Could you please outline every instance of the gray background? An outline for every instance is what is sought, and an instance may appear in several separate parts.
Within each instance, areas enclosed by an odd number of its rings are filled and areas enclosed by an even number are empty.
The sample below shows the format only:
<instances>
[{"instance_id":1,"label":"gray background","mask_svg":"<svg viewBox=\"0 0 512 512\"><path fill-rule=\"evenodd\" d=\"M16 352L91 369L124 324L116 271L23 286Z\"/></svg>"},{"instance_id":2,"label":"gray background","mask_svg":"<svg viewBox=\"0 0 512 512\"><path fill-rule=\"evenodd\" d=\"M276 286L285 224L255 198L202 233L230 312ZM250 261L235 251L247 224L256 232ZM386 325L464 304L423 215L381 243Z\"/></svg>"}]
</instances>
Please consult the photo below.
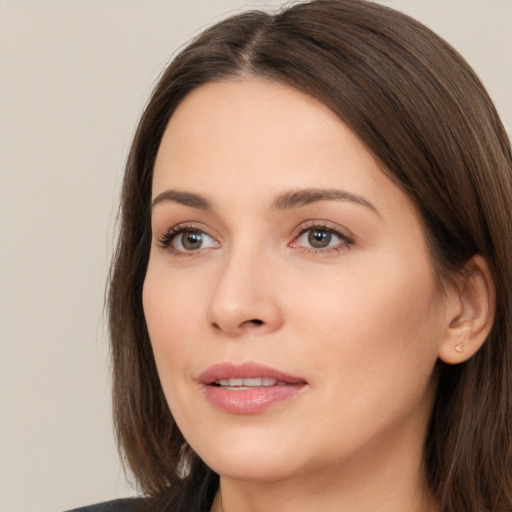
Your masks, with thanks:
<instances>
[{"instance_id":1,"label":"gray background","mask_svg":"<svg viewBox=\"0 0 512 512\"><path fill-rule=\"evenodd\" d=\"M104 286L113 237L115 212L123 165L135 124L155 80L173 52L201 28L244 6L255 7L278 5L277 1L210 0L126 1L0 1L0 466L0 509L11 512L52 512L133 493L126 483L117 458L111 425L106 336L102 314ZM475 67L494 99L510 134L512 126L512 29L512 0L387 0L387 4L414 15L452 43Z\"/></svg>"}]
</instances>

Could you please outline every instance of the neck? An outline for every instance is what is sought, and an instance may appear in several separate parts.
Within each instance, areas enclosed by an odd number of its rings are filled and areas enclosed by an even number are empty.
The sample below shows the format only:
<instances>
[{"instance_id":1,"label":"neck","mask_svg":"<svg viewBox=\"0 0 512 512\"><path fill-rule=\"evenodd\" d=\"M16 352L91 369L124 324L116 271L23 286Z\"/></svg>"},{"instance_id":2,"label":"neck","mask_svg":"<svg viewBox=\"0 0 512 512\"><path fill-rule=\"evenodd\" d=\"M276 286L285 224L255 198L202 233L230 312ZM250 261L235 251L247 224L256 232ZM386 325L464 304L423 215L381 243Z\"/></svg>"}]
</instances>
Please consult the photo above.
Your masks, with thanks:
<instances>
[{"instance_id":1,"label":"neck","mask_svg":"<svg viewBox=\"0 0 512 512\"><path fill-rule=\"evenodd\" d=\"M401 492L396 482L379 489L379 483L374 480L367 482L367 486L350 488L348 484L342 485L337 482L320 480L311 476L302 481L262 483L254 482L235 482L231 480L222 479L212 512L268 512L268 510L278 510L282 512L309 512L313 510L320 512L437 512L434 501L427 490L419 486L413 491L408 489Z\"/></svg>"}]
</instances>

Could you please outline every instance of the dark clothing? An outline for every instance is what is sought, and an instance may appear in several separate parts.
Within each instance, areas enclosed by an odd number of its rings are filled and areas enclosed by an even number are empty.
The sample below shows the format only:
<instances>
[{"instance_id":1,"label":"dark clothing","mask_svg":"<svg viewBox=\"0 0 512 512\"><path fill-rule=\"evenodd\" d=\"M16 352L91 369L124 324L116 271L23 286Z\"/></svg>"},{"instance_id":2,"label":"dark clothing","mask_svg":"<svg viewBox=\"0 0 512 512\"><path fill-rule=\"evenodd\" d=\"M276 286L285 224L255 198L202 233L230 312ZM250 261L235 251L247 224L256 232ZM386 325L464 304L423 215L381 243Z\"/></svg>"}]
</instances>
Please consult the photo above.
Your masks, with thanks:
<instances>
[{"instance_id":1,"label":"dark clothing","mask_svg":"<svg viewBox=\"0 0 512 512\"><path fill-rule=\"evenodd\" d=\"M148 500L143 498L125 498L77 508L67 512L139 512L143 512L144 508L148 504Z\"/></svg>"}]
</instances>

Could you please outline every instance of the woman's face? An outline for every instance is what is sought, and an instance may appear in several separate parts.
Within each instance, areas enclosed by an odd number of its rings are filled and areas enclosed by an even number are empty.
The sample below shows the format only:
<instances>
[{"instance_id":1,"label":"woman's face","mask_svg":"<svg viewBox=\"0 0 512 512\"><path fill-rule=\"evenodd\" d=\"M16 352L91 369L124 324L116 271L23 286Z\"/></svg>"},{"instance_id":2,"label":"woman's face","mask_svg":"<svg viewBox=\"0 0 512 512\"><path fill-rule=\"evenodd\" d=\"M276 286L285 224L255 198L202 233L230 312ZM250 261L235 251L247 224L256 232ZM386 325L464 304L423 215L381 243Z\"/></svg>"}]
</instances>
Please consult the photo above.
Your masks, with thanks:
<instances>
[{"instance_id":1,"label":"woman's face","mask_svg":"<svg viewBox=\"0 0 512 512\"><path fill-rule=\"evenodd\" d=\"M158 152L154 171L152 221L153 239L143 295L144 309L161 383L174 418L190 445L211 468L228 477L252 480L271 480L321 472L357 471L370 461L392 467L393 460L420 462L424 436L433 401L433 370L447 323L443 300L438 292L417 213L408 197L385 175L359 139L323 104L285 85L253 79L205 84L187 96L170 120Z\"/></svg>"}]
</instances>

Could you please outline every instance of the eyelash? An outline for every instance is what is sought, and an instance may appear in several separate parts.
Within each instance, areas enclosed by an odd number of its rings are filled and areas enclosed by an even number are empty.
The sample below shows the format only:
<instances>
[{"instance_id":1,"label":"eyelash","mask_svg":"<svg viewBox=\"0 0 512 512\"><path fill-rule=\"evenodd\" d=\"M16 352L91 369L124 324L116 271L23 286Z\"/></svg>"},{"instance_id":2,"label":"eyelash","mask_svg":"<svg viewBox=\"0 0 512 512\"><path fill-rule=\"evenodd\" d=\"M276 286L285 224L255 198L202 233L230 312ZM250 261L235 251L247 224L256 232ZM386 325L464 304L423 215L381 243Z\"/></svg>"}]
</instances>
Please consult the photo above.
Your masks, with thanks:
<instances>
[{"instance_id":1,"label":"eyelash","mask_svg":"<svg viewBox=\"0 0 512 512\"><path fill-rule=\"evenodd\" d=\"M290 246L295 248L299 248L305 252L315 254L322 254L337 253L343 250L347 249L355 243L354 237L346 233L343 233L341 229L335 225L327 221L318 221L309 221L301 225L295 230L296 234ZM295 245L296 241L302 236L311 231L325 232L340 238L340 243L333 247L319 248L301 246Z\"/></svg>"},{"instance_id":2,"label":"eyelash","mask_svg":"<svg viewBox=\"0 0 512 512\"><path fill-rule=\"evenodd\" d=\"M295 229L293 241L288 245L293 248L301 250L308 253L318 254L319 253L326 254L343 250L348 248L355 243L354 237L342 232L338 227L326 221L308 221ZM160 248L170 251L173 255L182 256L193 256L201 252L201 248L189 251L176 249L172 245L179 235L187 232L204 234L215 241L215 238L207 233L202 227L194 224L181 224L171 228L160 237L157 243ZM336 236L340 239L340 243L333 247L319 248L300 246L296 243L302 235L314 230Z\"/></svg>"},{"instance_id":3,"label":"eyelash","mask_svg":"<svg viewBox=\"0 0 512 512\"><path fill-rule=\"evenodd\" d=\"M210 236L205 230L197 225L191 224L181 224L171 228L160 237L157 244L162 249L170 251L173 255L180 256L193 256L199 253L202 249L188 251L178 250L174 248L172 244L177 237L182 234L187 232L204 234L213 239L215 237Z\"/></svg>"}]
</instances>

